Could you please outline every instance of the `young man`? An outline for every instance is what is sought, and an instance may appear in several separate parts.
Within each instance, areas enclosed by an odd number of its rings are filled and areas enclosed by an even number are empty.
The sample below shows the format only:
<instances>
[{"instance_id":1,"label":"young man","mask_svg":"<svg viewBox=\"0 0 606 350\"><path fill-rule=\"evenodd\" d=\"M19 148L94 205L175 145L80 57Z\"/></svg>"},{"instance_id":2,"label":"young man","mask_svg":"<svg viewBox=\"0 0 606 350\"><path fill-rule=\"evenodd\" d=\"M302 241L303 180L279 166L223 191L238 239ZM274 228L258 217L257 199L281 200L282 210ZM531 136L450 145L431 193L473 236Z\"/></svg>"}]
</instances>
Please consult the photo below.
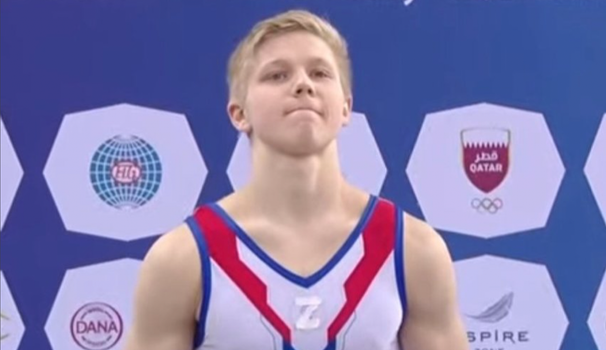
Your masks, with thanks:
<instances>
[{"instance_id":1,"label":"young man","mask_svg":"<svg viewBox=\"0 0 606 350\"><path fill-rule=\"evenodd\" d=\"M202 206L181 226L161 237L150 250L142 266L134 309L134 318L125 350L245 350L337 350L463 350L468 348L466 336L459 316L452 263L446 246L437 233L421 221L401 212L393 203L363 192L345 181L339 166L336 140L339 130L348 124L352 107L350 68L345 42L331 25L309 12L290 11L260 22L237 48L230 61L229 72L230 98L227 111L236 130L249 135L252 146L252 179L248 185L215 203Z\"/></svg>"}]
</instances>

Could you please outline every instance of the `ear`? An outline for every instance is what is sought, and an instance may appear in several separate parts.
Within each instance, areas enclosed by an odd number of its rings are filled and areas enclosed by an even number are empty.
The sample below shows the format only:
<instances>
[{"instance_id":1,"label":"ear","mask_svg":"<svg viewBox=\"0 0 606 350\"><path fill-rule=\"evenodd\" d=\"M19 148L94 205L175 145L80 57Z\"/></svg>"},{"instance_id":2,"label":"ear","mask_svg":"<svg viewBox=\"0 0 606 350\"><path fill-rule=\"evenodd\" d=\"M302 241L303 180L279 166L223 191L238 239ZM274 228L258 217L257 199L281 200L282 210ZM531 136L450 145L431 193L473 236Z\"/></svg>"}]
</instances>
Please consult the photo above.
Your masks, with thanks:
<instances>
[{"instance_id":1,"label":"ear","mask_svg":"<svg viewBox=\"0 0 606 350\"><path fill-rule=\"evenodd\" d=\"M342 117L343 115L343 124L341 125L345 126L349 125L351 119L351 115L353 103L353 99L352 96L346 96L343 108L343 112Z\"/></svg>"},{"instance_id":2,"label":"ear","mask_svg":"<svg viewBox=\"0 0 606 350\"><path fill-rule=\"evenodd\" d=\"M235 100L231 99L228 104L227 110L230 120L232 124L239 132L248 133L251 131L251 126L245 115L243 106Z\"/></svg>"}]
</instances>

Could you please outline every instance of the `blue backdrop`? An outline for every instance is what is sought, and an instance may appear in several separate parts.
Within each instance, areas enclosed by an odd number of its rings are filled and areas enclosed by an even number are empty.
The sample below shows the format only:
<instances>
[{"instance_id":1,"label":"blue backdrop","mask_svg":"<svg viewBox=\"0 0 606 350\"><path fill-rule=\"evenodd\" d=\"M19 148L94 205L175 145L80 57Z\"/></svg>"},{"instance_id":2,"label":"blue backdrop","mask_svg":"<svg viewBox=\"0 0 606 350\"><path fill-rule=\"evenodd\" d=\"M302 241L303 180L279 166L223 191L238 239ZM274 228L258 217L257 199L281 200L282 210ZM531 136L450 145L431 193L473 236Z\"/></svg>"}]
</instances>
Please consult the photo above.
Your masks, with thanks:
<instances>
[{"instance_id":1,"label":"blue backdrop","mask_svg":"<svg viewBox=\"0 0 606 350\"><path fill-rule=\"evenodd\" d=\"M381 193L417 216L424 217L405 170L426 113L483 102L542 112L567 170L545 228L487 240L441 230L456 260L488 254L541 263L547 266L570 323L561 350L598 350L586 323L606 267L606 227L583 170L602 116L606 113L606 2L598 0L416 0L407 7L398 0L297 1L275 0L255 1L59 0L2 0L0 7L0 109L0 113L25 173L2 232L0 263L26 328L20 350L51 350L44 327L66 269L128 257L141 259L157 236L126 242L67 231L42 173L65 114L127 102L186 115L209 171L198 202L216 199L232 190L226 171L237 137L225 114L226 91L225 80L226 61L235 44L256 20L291 7L306 7L329 17L348 39L353 59L355 110L365 112L389 171Z\"/></svg>"}]
</instances>

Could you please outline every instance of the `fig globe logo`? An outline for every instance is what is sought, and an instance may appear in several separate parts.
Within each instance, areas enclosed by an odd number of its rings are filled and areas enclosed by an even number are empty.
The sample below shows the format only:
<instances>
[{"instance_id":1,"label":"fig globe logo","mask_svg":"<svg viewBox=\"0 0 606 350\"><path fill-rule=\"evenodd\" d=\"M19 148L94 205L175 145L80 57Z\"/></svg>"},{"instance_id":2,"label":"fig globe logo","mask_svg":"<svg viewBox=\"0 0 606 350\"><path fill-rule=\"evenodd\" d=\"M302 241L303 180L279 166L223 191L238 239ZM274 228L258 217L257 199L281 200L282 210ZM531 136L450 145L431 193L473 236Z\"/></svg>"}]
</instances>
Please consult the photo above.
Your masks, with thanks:
<instances>
[{"instance_id":1,"label":"fig globe logo","mask_svg":"<svg viewBox=\"0 0 606 350\"><path fill-rule=\"evenodd\" d=\"M461 135L463 163L466 175L470 182L479 190L486 195L481 198L473 198L471 204L478 212L496 214L503 206L503 201L497 197L490 198L488 195L503 183L508 173L510 165L510 144L511 134L510 130L494 128L472 128L461 131Z\"/></svg>"},{"instance_id":2,"label":"fig globe logo","mask_svg":"<svg viewBox=\"0 0 606 350\"><path fill-rule=\"evenodd\" d=\"M84 304L73 316L71 322L71 331L73 339L82 349L89 350L108 350L115 346L121 338L123 333L123 321L119 312L114 308L106 303L98 302Z\"/></svg>"},{"instance_id":3,"label":"fig globe logo","mask_svg":"<svg viewBox=\"0 0 606 350\"><path fill-rule=\"evenodd\" d=\"M504 295L497 301L480 312L476 314L467 314L466 316L472 319L483 326L473 328L473 329L467 332L469 342L472 346L472 350L505 350L530 341L530 331L523 329L514 329L510 327L506 327L501 324L510 314L514 301L514 292L509 292Z\"/></svg>"},{"instance_id":4,"label":"fig globe logo","mask_svg":"<svg viewBox=\"0 0 606 350\"><path fill-rule=\"evenodd\" d=\"M160 187L162 180L162 164L159 156L155 149L143 139L133 135L117 135L103 143L94 153L90 166L90 180L97 195L107 204L118 209L135 209L144 205L154 198Z\"/></svg>"}]
</instances>

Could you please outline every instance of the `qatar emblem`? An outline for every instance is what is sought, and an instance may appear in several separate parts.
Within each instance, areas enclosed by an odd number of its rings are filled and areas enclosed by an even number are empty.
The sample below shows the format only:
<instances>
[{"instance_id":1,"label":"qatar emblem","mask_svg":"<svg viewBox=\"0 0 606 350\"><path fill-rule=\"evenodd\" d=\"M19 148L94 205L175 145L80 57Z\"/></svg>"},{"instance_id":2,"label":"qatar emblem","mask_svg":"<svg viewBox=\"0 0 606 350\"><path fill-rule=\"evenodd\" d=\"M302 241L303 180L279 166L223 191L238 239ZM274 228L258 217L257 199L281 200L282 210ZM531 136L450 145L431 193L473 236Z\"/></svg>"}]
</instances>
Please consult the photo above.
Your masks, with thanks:
<instances>
[{"instance_id":1,"label":"qatar emblem","mask_svg":"<svg viewBox=\"0 0 606 350\"><path fill-rule=\"evenodd\" d=\"M481 198L476 198L472 199L472 207L480 212L496 213L503 205L501 198L489 197L488 195L501 185L505 179L508 173L510 164L510 147L511 133L509 129L493 128L470 128L461 131L462 153L465 173L470 182L479 190L486 195Z\"/></svg>"}]
</instances>

